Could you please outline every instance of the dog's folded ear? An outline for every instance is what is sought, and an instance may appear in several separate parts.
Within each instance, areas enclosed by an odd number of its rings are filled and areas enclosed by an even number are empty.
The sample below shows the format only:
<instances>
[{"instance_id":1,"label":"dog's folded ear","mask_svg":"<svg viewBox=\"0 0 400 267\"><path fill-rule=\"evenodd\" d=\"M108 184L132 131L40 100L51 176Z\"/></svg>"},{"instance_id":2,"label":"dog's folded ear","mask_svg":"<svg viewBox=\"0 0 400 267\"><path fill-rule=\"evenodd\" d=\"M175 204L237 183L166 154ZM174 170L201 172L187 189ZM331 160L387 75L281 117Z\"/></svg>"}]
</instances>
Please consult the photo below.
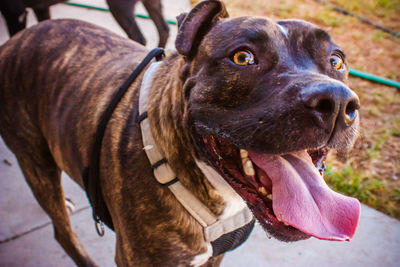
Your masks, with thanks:
<instances>
[{"instance_id":1,"label":"dog's folded ear","mask_svg":"<svg viewBox=\"0 0 400 267\"><path fill-rule=\"evenodd\" d=\"M213 24L218 20L229 16L225 8L225 6L221 1L215 0L207 0L199 3L191 10L189 14L183 13L177 17L178 23L178 33L175 44L177 51L181 54L187 57L190 57L194 55L197 47L206 33L207 33Z\"/></svg>"},{"instance_id":2,"label":"dog's folded ear","mask_svg":"<svg viewBox=\"0 0 400 267\"><path fill-rule=\"evenodd\" d=\"M179 29L182 24L182 23L188 14L189 13L185 12L183 13L182 13L176 17L178 29Z\"/></svg>"}]
</instances>

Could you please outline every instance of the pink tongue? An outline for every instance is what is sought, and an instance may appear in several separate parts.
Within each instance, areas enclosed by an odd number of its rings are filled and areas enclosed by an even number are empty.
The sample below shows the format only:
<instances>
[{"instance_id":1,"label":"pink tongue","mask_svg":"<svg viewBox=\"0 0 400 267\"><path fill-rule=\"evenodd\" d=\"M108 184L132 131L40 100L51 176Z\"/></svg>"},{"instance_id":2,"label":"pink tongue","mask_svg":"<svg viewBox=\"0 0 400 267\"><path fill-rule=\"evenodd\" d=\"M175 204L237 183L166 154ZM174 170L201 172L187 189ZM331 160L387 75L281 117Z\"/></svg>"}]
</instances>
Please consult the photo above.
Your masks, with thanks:
<instances>
[{"instance_id":1,"label":"pink tongue","mask_svg":"<svg viewBox=\"0 0 400 267\"><path fill-rule=\"evenodd\" d=\"M249 153L250 157L254 163L266 173L270 178L272 182L273 210L277 218L309 235L322 239L344 241L342 240L350 241L353 237L359 222L360 212L360 204L358 200L354 198L344 196L333 191L328 187L320 174L313 164L311 159L306 151L302 151L280 156L272 156L261 154Z\"/></svg>"}]
</instances>

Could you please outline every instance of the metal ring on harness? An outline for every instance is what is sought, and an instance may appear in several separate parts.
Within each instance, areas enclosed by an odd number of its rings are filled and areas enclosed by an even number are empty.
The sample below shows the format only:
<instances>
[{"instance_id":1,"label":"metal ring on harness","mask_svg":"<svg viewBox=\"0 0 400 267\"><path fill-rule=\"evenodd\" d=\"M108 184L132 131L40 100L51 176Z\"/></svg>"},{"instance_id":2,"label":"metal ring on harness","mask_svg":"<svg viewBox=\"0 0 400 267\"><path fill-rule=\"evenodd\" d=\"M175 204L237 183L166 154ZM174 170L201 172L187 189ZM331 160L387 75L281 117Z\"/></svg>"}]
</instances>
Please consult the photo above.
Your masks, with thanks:
<instances>
[{"instance_id":1,"label":"metal ring on harness","mask_svg":"<svg viewBox=\"0 0 400 267\"><path fill-rule=\"evenodd\" d=\"M104 236L105 232L104 224L102 220L101 220L97 215L95 220L94 220L96 231L100 237Z\"/></svg>"}]
</instances>

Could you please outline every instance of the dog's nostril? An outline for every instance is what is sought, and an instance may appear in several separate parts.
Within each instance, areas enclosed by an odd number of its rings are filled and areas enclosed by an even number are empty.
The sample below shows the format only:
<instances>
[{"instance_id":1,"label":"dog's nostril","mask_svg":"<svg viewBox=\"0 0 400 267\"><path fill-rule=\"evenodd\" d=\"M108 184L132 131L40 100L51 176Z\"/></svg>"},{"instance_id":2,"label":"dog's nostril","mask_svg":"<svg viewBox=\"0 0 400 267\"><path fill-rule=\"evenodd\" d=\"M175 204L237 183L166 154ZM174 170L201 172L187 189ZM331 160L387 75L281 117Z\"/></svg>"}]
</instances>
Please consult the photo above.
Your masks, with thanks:
<instances>
[{"instance_id":1,"label":"dog's nostril","mask_svg":"<svg viewBox=\"0 0 400 267\"><path fill-rule=\"evenodd\" d=\"M349 125L354 121L356 115L356 111L359 109L359 104L357 100L351 100L347 105L345 109L345 122L348 126Z\"/></svg>"},{"instance_id":2,"label":"dog's nostril","mask_svg":"<svg viewBox=\"0 0 400 267\"><path fill-rule=\"evenodd\" d=\"M349 102L346 107L345 111L346 115L351 116L349 117L354 116L355 113L358 108L359 110L359 105L356 100L353 100Z\"/></svg>"},{"instance_id":3,"label":"dog's nostril","mask_svg":"<svg viewBox=\"0 0 400 267\"><path fill-rule=\"evenodd\" d=\"M330 113L334 112L334 103L332 103L332 101L328 99L320 99L316 104L314 108L315 110L321 113Z\"/></svg>"},{"instance_id":4,"label":"dog's nostril","mask_svg":"<svg viewBox=\"0 0 400 267\"><path fill-rule=\"evenodd\" d=\"M311 85L305 87L301 92L301 101L310 112L310 116L323 127L330 129L337 123L341 125L340 127L349 127L356 121L357 115L357 109L359 109L359 100L356 94L344 85L333 81L327 82L319 82L311 83Z\"/></svg>"},{"instance_id":5,"label":"dog's nostril","mask_svg":"<svg viewBox=\"0 0 400 267\"><path fill-rule=\"evenodd\" d=\"M346 115L350 118L348 119L353 120L355 116L356 112L354 111L350 113L346 113Z\"/></svg>"}]
</instances>

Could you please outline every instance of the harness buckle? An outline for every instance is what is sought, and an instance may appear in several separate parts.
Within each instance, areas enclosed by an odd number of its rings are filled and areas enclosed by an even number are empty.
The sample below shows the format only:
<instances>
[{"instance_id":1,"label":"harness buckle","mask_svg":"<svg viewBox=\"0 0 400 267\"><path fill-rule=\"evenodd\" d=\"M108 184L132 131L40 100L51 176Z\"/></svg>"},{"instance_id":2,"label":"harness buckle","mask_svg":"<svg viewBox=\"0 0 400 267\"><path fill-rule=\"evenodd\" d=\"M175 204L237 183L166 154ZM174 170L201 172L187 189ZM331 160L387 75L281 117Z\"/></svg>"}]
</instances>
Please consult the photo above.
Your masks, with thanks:
<instances>
[{"instance_id":1,"label":"harness buckle","mask_svg":"<svg viewBox=\"0 0 400 267\"><path fill-rule=\"evenodd\" d=\"M105 231L104 224L102 220L97 216L96 217L94 221L95 225L95 228L98 235L102 237L103 235L104 237Z\"/></svg>"}]
</instances>

